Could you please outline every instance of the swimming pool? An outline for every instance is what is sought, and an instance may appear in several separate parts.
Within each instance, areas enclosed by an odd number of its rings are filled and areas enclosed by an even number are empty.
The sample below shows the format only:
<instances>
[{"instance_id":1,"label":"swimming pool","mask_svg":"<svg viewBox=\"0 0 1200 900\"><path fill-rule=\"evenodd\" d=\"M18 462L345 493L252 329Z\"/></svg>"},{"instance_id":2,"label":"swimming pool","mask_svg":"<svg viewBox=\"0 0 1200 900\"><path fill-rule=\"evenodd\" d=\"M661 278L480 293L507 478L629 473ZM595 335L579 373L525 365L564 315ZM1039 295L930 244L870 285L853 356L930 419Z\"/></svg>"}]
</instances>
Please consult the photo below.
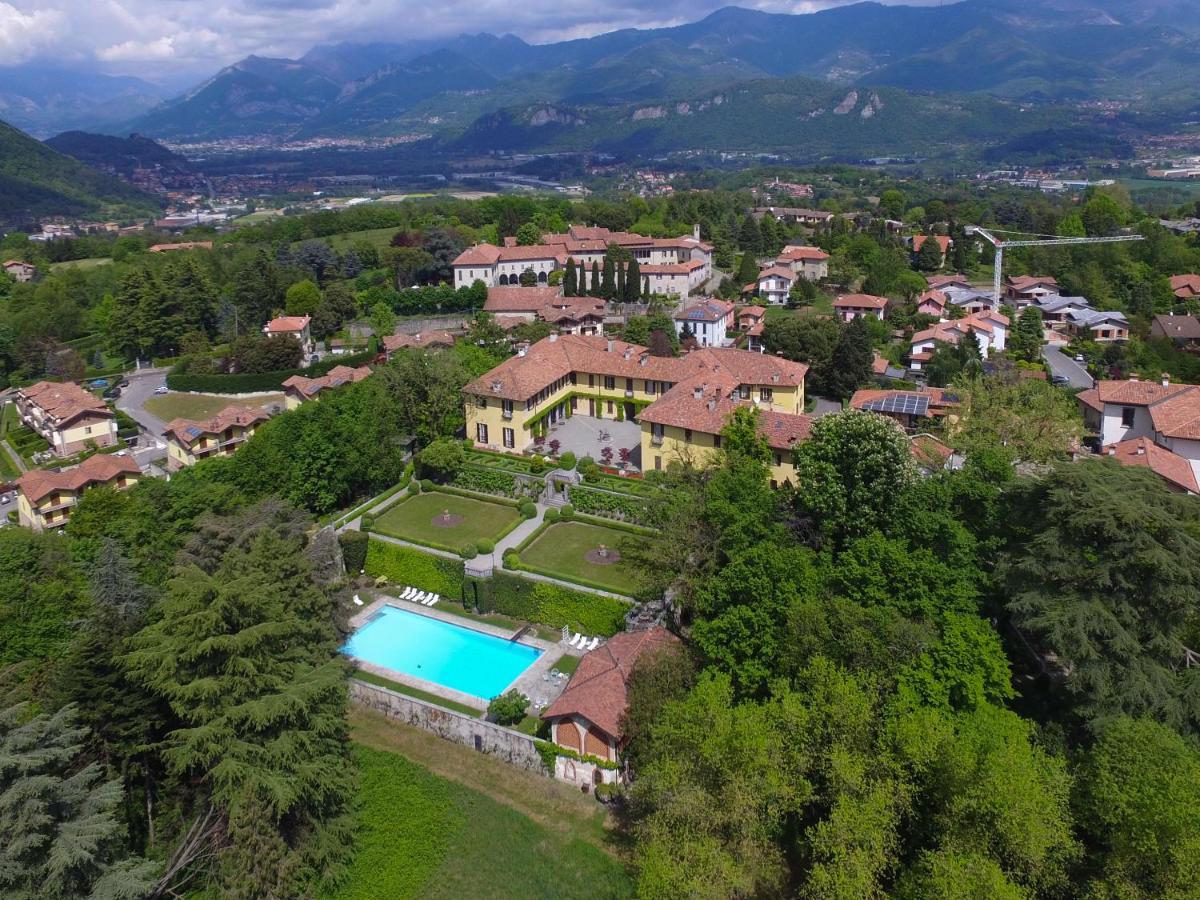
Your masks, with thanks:
<instances>
[{"instance_id":1,"label":"swimming pool","mask_svg":"<svg viewBox=\"0 0 1200 900\"><path fill-rule=\"evenodd\" d=\"M355 632L343 647L343 652L358 659L465 693L486 701L500 694L543 654L541 650L433 618L386 605Z\"/></svg>"}]
</instances>

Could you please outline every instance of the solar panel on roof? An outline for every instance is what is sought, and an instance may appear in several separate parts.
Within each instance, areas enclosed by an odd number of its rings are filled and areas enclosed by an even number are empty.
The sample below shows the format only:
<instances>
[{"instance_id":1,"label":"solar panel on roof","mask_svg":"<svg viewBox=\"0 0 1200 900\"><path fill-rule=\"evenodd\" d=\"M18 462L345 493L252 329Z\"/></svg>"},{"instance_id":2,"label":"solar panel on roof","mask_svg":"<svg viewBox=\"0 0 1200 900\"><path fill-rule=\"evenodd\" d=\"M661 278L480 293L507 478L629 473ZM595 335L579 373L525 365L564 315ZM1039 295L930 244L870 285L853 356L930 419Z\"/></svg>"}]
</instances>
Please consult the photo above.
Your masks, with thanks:
<instances>
[{"instance_id":1,"label":"solar panel on roof","mask_svg":"<svg viewBox=\"0 0 1200 900\"><path fill-rule=\"evenodd\" d=\"M960 398L956 393L950 392L943 392L943 400L951 402L959 402Z\"/></svg>"},{"instance_id":2,"label":"solar panel on roof","mask_svg":"<svg viewBox=\"0 0 1200 900\"><path fill-rule=\"evenodd\" d=\"M887 413L896 413L923 416L927 414L929 405L929 397L915 394L897 394L867 402L863 408L872 411Z\"/></svg>"},{"instance_id":3,"label":"solar panel on roof","mask_svg":"<svg viewBox=\"0 0 1200 900\"><path fill-rule=\"evenodd\" d=\"M202 429L201 429L196 426L188 426L185 430L186 434L191 437L195 437L199 436L203 433Z\"/></svg>"}]
</instances>

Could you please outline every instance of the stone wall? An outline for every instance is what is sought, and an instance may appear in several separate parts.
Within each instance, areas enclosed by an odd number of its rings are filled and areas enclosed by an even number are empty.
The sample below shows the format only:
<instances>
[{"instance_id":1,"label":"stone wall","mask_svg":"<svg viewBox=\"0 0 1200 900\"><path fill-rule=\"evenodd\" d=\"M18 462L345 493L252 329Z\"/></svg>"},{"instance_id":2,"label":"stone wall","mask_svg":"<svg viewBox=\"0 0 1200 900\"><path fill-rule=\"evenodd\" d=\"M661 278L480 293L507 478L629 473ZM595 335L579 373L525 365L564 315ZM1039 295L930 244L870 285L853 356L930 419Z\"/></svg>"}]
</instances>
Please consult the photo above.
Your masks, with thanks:
<instances>
[{"instance_id":1,"label":"stone wall","mask_svg":"<svg viewBox=\"0 0 1200 900\"><path fill-rule=\"evenodd\" d=\"M547 774L533 738L479 718L473 718L382 687L350 679L350 696L352 701L398 721L425 730L442 738L499 758L512 765L542 774Z\"/></svg>"}]
</instances>

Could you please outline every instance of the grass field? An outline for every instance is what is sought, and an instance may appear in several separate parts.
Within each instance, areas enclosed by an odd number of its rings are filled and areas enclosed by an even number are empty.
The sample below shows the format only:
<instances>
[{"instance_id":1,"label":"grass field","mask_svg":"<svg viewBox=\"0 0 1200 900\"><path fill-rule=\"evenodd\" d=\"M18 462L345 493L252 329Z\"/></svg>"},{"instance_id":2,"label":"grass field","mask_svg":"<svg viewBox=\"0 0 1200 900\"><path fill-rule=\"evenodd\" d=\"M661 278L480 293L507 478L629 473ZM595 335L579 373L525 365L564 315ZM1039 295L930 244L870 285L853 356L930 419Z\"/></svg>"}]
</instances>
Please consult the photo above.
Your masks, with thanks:
<instances>
[{"instance_id":1,"label":"grass field","mask_svg":"<svg viewBox=\"0 0 1200 900\"><path fill-rule=\"evenodd\" d=\"M195 420L204 420L212 417L227 407L233 405L243 405L249 407L278 405L282 408L284 401L284 394L277 394L249 397L241 401L234 398L202 394L178 393L173 392L163 395L153 396L146 400L144 406L147 411L166 422L170 422L173 418L185 418Z\"/></svg>"},{"instance_id":2,"label":"grass field","mask_svg":"<svg viewBox=\"0 0 1200 900\"><path fill-rule=\"evenodd\" d=\"M51 271L61 271L67 269L86 269L110 264L113 262L112 258L105 257L103 258L87 258L75 260L71 260L54 263L50 265Z\"/></svg>"},{"instance_id":3,"label":"grass field","mask_svg":"<svg viewBox=\"0 0 1200 900\"><path fill-rule=\"evenodd\" d=\"M539 572L567 580L593 584L620 593L628 594L639 586L636 576L622 563L598 564L590 562L584 557L587 552L598 548L602 544L614 551L631 536L628 532L580 522L557 522L544 531L520 554L521 561Z\"/></svg>"},{"instance_id":4,"label":"grass field","mask_svg":"<svg viewBox=\"0 0 1200 900\"><path fill-rule=\"evenodd\" d=\"M400 229L396 226L386 228L372 229L330 236L326 240L332 248L340 252L347 250L356 242L365 241L379 248L388 247L391 239Z\"/></svg>"},{"instance_id":5,"label":"grass field","mask_svg":"<svg viewBox=\"0 0 1200 900\"><path fill-rule=\"evenodd\" d=\"M609 839L604 809L577 790L372 713L356 708L351 711L352 734L360 767L360 829L355 840L357 854L345 885L331 896L337 900L420 898L623 898L632 896L632 884Z\"/></svg>"},{"instance_id":6,"label":"grass field","mask_svg":"<svg viewBox=\"0 0 1200 900\"><path fill-rule=\"evenodd\" d=\"M401 502L375 521L374 530L382 534L426 544L456 549L482 539L495 540L509 529L520 517L518 511L512 507L441 492L429 492L413 496ZM441 515L447 509L451 515L461 517L461 521L447 528L431 524L434 518Z\"/></svg>"},{"instance_id":7,"label":"grass field","mask_svg":"<svg viewBox=\"0 0 1200 900\"><path fill-rule=\"evenodd\" d=\"M1118 181L1132 192L1162 192L1171 191L1191 199L1200 199L1200 180L1170 179L1123 178Z\"/></svg>"}]
</instances>

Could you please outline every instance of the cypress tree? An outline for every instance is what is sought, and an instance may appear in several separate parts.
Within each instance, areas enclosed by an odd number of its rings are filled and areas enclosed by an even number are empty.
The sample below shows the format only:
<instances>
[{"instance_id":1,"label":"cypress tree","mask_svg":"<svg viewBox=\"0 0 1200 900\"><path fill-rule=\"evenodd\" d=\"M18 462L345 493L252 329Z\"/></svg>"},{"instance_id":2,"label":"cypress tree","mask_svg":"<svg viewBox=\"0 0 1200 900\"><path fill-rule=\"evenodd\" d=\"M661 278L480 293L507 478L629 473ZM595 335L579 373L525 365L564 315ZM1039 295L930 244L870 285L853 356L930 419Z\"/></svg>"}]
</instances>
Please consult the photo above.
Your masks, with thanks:
<instances>
[{"instance_id":1,"label":"cypress tree","mask_svg":"<svg viewBox=\"0 0 1200 900\"><path fill-rule=\"evenodd\" d=\"M606 255L604 262L602 277L598 295L605 299L612 299L615 293L614 266L612 258Z\"/></svg>"},{"instance_id":2,"label":"cypress tree","mask_svg":"<svg viewBox=\"0 0 1200 900\"><path fill-rule=\"evenodd\" d=\"M630 261L626 278L625 289L625 298L626 302L636 302L641 299L642 293L642 277L640 271L640 266L636 258Z\"/></svg>"},{"instance_id":3,"label":"cypress tree","mask_svg":"<svg viewBox=\"0 0 1200 900\"><path fill-rule=\"evenodd\" d=\"M622 302L626 299L626 264L621 264L616 266L616 276L615 291L612 299Z\"/></svg>"},{"instance_id":4,"label":"cypress tree","mask_svg":"<svg viewBox=\"0 0 1200 900\"><path fill-rule=\"evenodd\" d=\"M743 253L737 275L738 287L740 289L746 285L754 282L757 278L759 270L757 261L753 252L748 251Z\"/></svg>"},{"instance_id":5,"label":"cypress tree","mask_svg":"<svg viewBox=\"0 0 1200 900\"><path fill-rule=\"evenodd\" d=\"M587 296L601 297L600 288L601 283L599 263L597 261L593 261L591 269L590 283L586 292Z\"/></svg>"},{"instance_id":6,"label":"cypress tree","mask_svg":"<svg viewBox=\"0 0 1200 900\"><path fill-rule=\"evenodd\" d=\"M762 252L761 233L757 222L751 213L747 213L742 223L739 233L739 245L742 250L756 255Z\"/></svg>"},{"instance_id":7,"label":"cypress tree","mask_svg":"<svg viewBox=\"0 0 1200 900\"><path fill-rule=\"evenodd\" d=\"M577 296L577 278L575 262L573 258L568 258L566 269L563 280L563 292L564 296L571 297Z\"/></svg>"}]
</instances>

